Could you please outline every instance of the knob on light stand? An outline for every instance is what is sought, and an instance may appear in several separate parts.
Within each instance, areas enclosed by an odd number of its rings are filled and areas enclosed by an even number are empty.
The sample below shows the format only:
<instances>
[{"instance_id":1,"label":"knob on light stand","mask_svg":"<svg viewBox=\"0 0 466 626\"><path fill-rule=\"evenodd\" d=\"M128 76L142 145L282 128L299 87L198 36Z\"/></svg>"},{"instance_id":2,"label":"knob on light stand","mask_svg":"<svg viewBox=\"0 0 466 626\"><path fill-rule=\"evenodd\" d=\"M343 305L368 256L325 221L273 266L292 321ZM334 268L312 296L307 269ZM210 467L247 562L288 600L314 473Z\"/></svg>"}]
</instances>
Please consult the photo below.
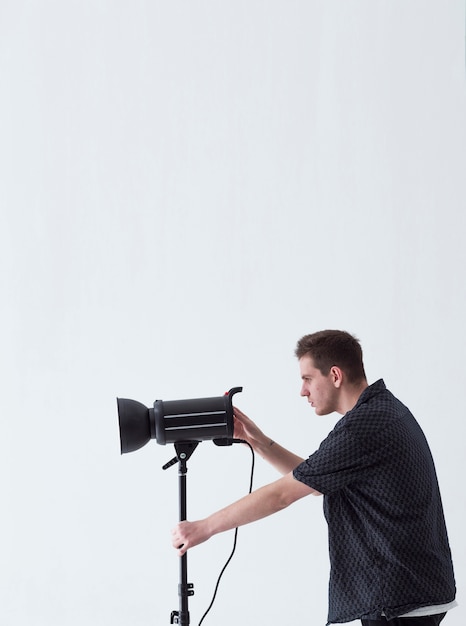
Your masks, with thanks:
<instances>
[{"instance_id":1,"label":"knob on light stand","mask_svg":"<svg viewBox=\"0 0 466 626\"><path fill-rule=\"evenodd\" d=\"M153 408L148 408L140 402L128 399L117 398L120 434L121 454L131 452L144 446L151 439L156 439L158 444L175 443L176 456L163 466L164 470L179 462L179 521L185 521L187 517L187 486L186 482L187 462L200 442L204 440L212 440L218 445L231 445L233 441L234 426L232 398L235 393L242 391L242 387L234 387L225 396L164 402L160 400L154 402ZM187 553L180 557L180 576L178 588L179 602L179 610L171 613L170 624L179 624L183 626L189 626L188 597L194 594L193 584L187 582Z\"/></svg>"}]
</instances>

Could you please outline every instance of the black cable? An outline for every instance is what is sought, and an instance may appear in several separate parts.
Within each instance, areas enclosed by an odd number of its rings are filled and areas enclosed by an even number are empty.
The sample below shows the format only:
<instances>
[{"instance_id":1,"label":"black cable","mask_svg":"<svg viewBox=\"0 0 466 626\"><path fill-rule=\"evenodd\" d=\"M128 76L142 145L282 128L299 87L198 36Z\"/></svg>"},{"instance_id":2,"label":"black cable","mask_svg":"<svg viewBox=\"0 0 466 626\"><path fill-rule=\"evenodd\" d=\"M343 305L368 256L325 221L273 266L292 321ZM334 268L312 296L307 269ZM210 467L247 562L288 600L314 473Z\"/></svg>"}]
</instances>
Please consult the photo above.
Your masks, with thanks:
<instances>
[{"instance_id":1,"label":"black cable","mask_svg":"<svg viewBox=\"0 0 466 626\"><path fill-rule=\"evenodd\" d=\"M199 622L198 626L200 626L211 609L215 601L219 586L223 575L225 571L232 559L235 553L237 541L238 531L238 526L235 530L234 535L233 547L231 553L221 571L218 577L210 604ZM255 456L254 451L252 447L247 441L237 439L233 439L233 443L241 443L245 444L250 448L252 456L251 469L250 482L248 494L252 492L254 473L255 460Z\"/></svg>"}]
</instances>

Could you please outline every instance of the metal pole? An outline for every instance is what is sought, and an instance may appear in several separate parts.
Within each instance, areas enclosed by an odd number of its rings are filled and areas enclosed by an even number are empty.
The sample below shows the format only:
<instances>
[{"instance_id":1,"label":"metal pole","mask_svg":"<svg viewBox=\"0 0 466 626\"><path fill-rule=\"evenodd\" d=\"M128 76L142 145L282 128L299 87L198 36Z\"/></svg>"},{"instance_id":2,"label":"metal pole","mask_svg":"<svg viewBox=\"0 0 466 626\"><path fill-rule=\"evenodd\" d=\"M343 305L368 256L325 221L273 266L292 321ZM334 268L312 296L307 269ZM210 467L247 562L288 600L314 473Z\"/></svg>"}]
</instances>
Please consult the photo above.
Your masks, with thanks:
<instances>
[{"instance_id":1,"label":"metal pole","mask_svg":"<svg viewBox=\"0 0 466 626\"><path fill-rule=\"evenodd\" d=\"M188 603L188 597L194 595L193 585L187 582L187 552L180 559L179 584L178 590L179 600L179 611L172 611L170 623L182 626L189 626L190 622ZM186 478L187 470L187 461L197 446L198 442L175 443L175 448L177 452L177 459L179 463L179 520L184 522L187 518L187 482Z\"/></svg>"}]
</instances>

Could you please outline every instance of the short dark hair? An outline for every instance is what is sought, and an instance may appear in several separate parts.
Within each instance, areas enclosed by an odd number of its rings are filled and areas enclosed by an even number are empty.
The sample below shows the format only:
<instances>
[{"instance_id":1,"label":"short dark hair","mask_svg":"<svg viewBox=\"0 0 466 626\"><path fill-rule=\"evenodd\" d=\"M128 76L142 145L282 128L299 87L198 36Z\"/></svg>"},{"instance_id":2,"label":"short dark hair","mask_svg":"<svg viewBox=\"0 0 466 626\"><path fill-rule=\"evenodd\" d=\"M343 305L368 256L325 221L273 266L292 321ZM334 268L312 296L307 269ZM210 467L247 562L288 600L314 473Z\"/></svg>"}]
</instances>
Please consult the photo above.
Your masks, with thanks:
<instances>
[{"instance_id":1,"label":"short dark hair","mask_svg":"<svg viewBox=\"0 0 466 626\"><path fill-rule=\"evenodd\" d=\"M323 375L327 375L332 366L337 366L345 373L350 383L357 383L366 379L360 342L356 337L345 331L335 330L324 330L303 336L297 343L295 354L299 359L307 355L313 359L314 366L321 371Z\"/></svg>"}]
</instances>

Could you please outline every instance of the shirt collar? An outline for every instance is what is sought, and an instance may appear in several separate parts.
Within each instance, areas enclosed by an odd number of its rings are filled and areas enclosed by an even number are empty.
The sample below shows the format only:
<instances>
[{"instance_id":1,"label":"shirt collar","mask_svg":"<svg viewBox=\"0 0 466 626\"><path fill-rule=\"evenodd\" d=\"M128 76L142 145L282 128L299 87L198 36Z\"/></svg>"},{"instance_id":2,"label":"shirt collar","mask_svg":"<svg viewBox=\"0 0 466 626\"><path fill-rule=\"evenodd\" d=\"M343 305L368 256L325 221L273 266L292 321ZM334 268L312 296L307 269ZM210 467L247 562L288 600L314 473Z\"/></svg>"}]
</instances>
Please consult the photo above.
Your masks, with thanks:
<instances>
[{"instance_id":1,"label":"shirt collar","mask_svg":"<svg viewBox=\"0 0 466 626\"><path fill-rule=\"evenodd\" d=\"M385 383L384 383L383 379L380 379L375 382L367 387L361 394L355 406L353 407L354 409L371 399L386 389Z\"/></svg>"}]
</instances>

